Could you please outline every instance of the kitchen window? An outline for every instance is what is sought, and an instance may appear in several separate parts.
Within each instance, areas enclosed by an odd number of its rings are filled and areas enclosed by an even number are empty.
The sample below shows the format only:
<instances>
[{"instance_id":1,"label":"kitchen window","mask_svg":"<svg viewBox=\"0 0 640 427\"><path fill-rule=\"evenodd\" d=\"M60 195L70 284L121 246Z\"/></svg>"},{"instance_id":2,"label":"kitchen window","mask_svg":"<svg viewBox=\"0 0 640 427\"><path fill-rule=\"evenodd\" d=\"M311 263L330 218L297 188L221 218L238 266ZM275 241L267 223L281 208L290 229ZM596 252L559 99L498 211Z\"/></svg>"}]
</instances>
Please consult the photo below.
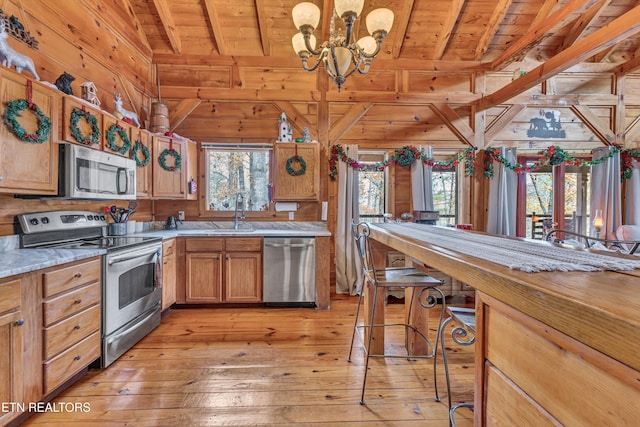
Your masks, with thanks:
<instances>
[{"instance_id":1,"label":"kitchen window","mask_svg":"<svg viewBox=\"0 0 640 427\"><path fill-rule=\"evenodd\" d=\"M205 183L206 199L205 210L209 212L220 211L234 211L237 194L242 193L244 197L244 211L265 211L269 210L272 155L274 149L269 145L243 145L203 144L205 164Z\"/></svg>"},{"instance_id":2,"label":"kitchen window","mask_svg":"<svg viewBox=\"0 0 640 427\"><path fill-rule=\"evenodd\" d=\"M388 203L387 199L388 167L381 171L358 171L358 178L359 204L359 216L361 221L374 222L382 222L385 211ZM358 162L370 165L384 161L387 156L385 152L373 152L361 151L358 156Z\"/></svg>"}]
</instances>

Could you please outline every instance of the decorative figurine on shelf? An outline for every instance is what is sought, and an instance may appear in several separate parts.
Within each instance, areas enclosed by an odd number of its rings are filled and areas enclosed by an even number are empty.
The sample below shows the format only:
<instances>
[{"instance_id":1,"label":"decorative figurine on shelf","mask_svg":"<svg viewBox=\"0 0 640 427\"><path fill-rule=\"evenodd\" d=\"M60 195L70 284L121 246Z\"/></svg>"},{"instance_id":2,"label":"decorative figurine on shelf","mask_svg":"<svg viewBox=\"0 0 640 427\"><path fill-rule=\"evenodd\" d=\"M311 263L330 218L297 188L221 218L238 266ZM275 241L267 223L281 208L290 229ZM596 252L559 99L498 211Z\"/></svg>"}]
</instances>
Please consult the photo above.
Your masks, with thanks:
<instances>
[{"instance_id":1,"label":"decorative figurine on shelf","mask_svg":"<svg viewBox=\"0 0 640 427\"><path fill-rule=\"evenodd\" d=\"M303 142L311 142L311 138L309 130L307 127L304 127L303 132Z\"/></svg>"},{"instance_id":2,"label":"decorative figurine on shelf","mask_svg":"<svg viewBox=\"0 0 640 427\"><path fill-rule=\"evenodd\" d=\"M36 80L41 80L36 72L34 64L31 58L17 52L8 44L7 39L9 35L6 31L5 19L0 19L0 58L2 58L2 65L9 68L13 65L18 73L22 72L23 69L29 71L34 76Z\"/></svg>"},{"instance_id":3,"label":"decorative figurine on shelf","mask_svg":"<svg viewBox=\"0 0 640 427\"><path fill-rule=\"evenodd\" d=\"M94 83L90 81L86 81L81 85L82 93L82 98L99 107L102 104L97 94L97 89Z\"/></svg>"},{"instance_id":4,"label":"decorative figurine on shelf","mask_svg":"<svg viewBox=\"0 0 640 427\"><path fill-rule=\"evenodd\" d=\"M116 112L120 114L123 120L127 119L131 121L131 123L135 125L140 129L140 125L137 114L131 111L127 110L123 108L122 103L121 95L117 92L115 95L115 104Z\"/></svg>"},{"instance_id":5,"label":"decorative figurine on shelf","mask_svg":"<svg viewBox=\"0 0 640 427\"><path fill-rule=\"evenodd\" d=\"M282 112L279 118L279 136L276 142L293 142L292 131L292 126L288 123L286 113Z\"/></svg>"},{"instance_id":6,"label":"decorative figurine on shelf","mask_svg":"<svg viewBox=\"0 0 640 427\"><path fill-rule=\"evenodd\" d=\"M68 95L73 95L73 91L71 85L71 84L76 78L69 74L65 71L59 76L55 82L55 85L59 90Z\"/></svg>"}]
</instances>

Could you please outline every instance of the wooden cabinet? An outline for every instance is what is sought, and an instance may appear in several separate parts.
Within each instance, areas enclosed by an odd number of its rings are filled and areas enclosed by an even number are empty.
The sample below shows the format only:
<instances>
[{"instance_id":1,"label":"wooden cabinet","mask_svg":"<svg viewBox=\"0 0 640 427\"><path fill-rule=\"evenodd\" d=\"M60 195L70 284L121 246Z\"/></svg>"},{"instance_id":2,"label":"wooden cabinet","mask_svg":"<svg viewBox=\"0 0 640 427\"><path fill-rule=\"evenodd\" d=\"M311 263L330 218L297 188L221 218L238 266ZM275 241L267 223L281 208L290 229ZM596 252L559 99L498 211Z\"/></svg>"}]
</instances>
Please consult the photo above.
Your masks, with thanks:
<instances>
[{"instance_id":1,"label":"wooden cabinet","mask_svg":"<svg viewBox=\"0 0 640 427\"><path fill-rule=\"evenodd\" d=\"M319 143L275 143L274 146L274 201L318 200L319 196L320 181L319 170ZM303 161L307 168L304 173L299 175L295 175L296 172L301 171ZM289 162L289 168L294 172L294 176L286 170ZM298 160L295 159L297 154Z\"/></svg>"},{"instance_id":2,"label":"wooden cabinet","mask_svg":"<svg viewBox=\"0 0 640 427\"><path fill-rule=\"evenodd\" d=\"M58 136L59 98L55 91L37 82L31 82L32 103L50 120L50 131L47 139L41 143L26 142L20 139L5 125L0 126L0 193L25 194L57 194L58 176L58 147L57 140ZM28 99L27 78L9 71L1 71L0 76L0 114L4 117L8 109L8 102ZM39 128L39 120L36 112L26 107L21 111L15 114L15 119L28 134L35 134Z\"/></svg>"},{"instance_id":3,"label":"wooden cabinet","mask_svg":"<svg viewBox=\"0 0 640 427\"><path fill-rule=\"evenodd\" d=\"M142 199L147 199L152 197L153 181L153 150L151 142L151 137L149 133L145 131L137 129L132 129L132 148L130 152L131 159L137 160L136 175L136 197ZM136 142L138 142L148 150L146 157L144 149L136 146ZM145 165L141 165L137 163L145 163L148 158L149 162Z\"/></svg>"},{"instance_id":4,"label":"wooden cabinet","mask_svg":"<svg viewBox=\"0 0 640 427\"><path fill-rule=\"evenodd\" d=\"M101 288L101 263L97 257L88 261L85 260L50 269L42 273L43 298L43 391L46 396L100 356Z\"/></svg>"},{"instance_id":5,"label":"wooden cabinet","mask_svg":"<svg viewBox=\"0 0 640 427\"><path fill-rule=\"evenodd\" d=\"M185 163L187 155L187 140L172 138L165 136L152 136L153 158L153 198L180 199L186 199L186 192ZM168 168L175 168L175 170L167 170L160 165L160 156L163 156L165 166ZM179 155L180 161L180 169L176 169L176 159ZM166 154L173 152L173 149L178 155Z\"/></svg>"},{"instance_id":6,"label":"wooden cabinet","mask_svg":"<svg viewBox=\"0 0 640 427\"><path fill-rule=\"evenodd\" d=\"M24 366L22 353L23 347L23 326L25 321L21 309L21 280L19 279L0 280L0 403L24 403L23 382L23 373L29 368ZM19 415L18 411L5 412L3 409L0 413L0 425L4 425L11 419ZM4 408L9 411L15 408Z\"/></svg>"},{"instance_id":7,"label":"wooden cabinet","mask_svg":"<svg viewBox=\"0 0 640 427\"><path fill-rule=\"evenodd\" d=\"M82 145L96 149L102 149L104 140L103 135L103 116L102 111L70 96L63 96L62 138L66 141Z\"/></svg>"},{"instance_id":8,"label":"wooden cabinet","mask_svg":"<svg viewBox=\"0 0 640 427\"><path fill-rule=\"evenodd\" d=\"M208 238L188 238L185 245L186 281L185 279L185 303L205 303L262 302L262 238L231 237L225 238Z\"/></svg>"},{"instance_id":9,"label":"wooden cabinet","mask_svg":"<svg viewBox=\"0 0 640 427\"><path fill-rule=\"evenodd\" d=\"M114 153L121 156L129 158L131 150L134 142L132 138L132 126L122 120L119 120L114 116L102 112L103 120L103 142L104 140L103 150L110 153ZM109 143L110 138L112 138L113 143Z\"/></svg>"},{"instance_id":10,"label":"wooden cabinet","mask_svg":"<svg viewBox=\"0 0 640 427\"><path fill-rule=\"evenodd\" d=\"M163 246L162 293L162 297L161 310L164 310L176 302L176 241L175 239L171 239L163 241Z\"/></svg>"}]
</instances>

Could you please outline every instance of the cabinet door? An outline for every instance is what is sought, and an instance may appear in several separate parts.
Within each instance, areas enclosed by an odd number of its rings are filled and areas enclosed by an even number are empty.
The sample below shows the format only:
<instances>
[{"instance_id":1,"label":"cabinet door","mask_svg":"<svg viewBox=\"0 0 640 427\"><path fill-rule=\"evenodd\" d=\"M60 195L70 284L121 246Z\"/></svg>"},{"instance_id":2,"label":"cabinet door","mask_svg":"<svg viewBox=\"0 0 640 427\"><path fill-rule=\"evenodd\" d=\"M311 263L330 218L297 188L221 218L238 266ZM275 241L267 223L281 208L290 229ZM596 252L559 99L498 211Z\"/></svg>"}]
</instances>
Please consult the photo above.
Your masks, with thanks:
<instances>
[{"instance_id":1,"label":"cabinet door","mask_svg":"<svg viewBox=\"0 0 640 427\"><path fill-rule=\"evenodd\" d=\"M100 109L89 106L85 103L76 99L72 96L64 95L63 102L62 137L65 141L86 146L95 149L101 150L103 146L103 115Z\"/></svg>"},{"instance_id":2,"label":"cabinet door","mask_svg":"<svg viewBox=\"0 0 640 427\"><path fill-rule=\"evenodd\" d=\"M27 194L56 194L58 182L58 123L59 99L53 91L34 81L32 87L32 102L49 118L51 126L48 139L41 143L33 143L22 141L5 125L0 126L0 193ZM27 81L25 77L4 71L1 75L0 115L5 116L8 102L27 98ZM24 130L30 134L38 132L38 117L27 108L16 114L15 119Z\"/></svg>"},{"instance_id":3,"label":"cabinet door","mask_svg":"<svg viewBox=\"0 0 640 427\"><path fill-rule=\"evenodd\" d=\"M176 263L175 238L167 241L163 242L163 267L162 299L161 310L164 310L176 302Z\"/></svg>"},{"instance_id":4,"label":"cabinet door","mask_svg":"<svg viewBox=\"0 0 640 427\"><path fill-rule=\"evenodd\" d=\"M132 133L132 127L124 121L120 120L113 116L103 113L103 138L104 142L103 151L129 158L131 150L133 146ZM110 135L113 139L113 148L109 142Z\"/></svg>"},{"instance_id":5,"label":"cabinet door","mask_svg":"<svg viewBox=\"0 0 640 427\"><path fill-rule=\"evenodd\" d=\"M151 138L148 132L133 128L131 141L132 143L132 149L130 153L132 159L137 160L136 175L136 197L143 199L151 198L152 194L152 181L153 183L152 170L153 150L151 144ZM136 141L140 141L141 144L148 149L148 158L145 154L143 149L136 149L134 152ZM148 163L145 165L139 165L139 163Z\"/></svg>"},{"instance_id":6,"label":"cabinet door","mask_svg":"<svg viewBox=\"0 0 640 427\"><path fill-rule=\"evenodd\" d=\"M274 200L278 201L289 200L317 200L319 196L319 171L318 167L319 157L319 143L276 143L274 146L274 175L275 179ZM303 174L297 175L294 174L302 170L302 161L307 166ZM289 167L294 173L292 176L287 170L287 163L290 163ZM293 160L297 152L298 160Z\"/></svg>"},{"instance_id":7,"label":"cabinet door","mask_svg":"<svg viewBox=\"0 0 640 427\"><path fill-rule=\"evenodd\" d=\"M153 139L153 197L157 198L180 199L184 199L186 195L185 189L186 185L185 172L184 174L186 151L185 146L186 142L184 141L162 136L154 136ZM167 170L163 168L160 162L160 157L166 150L174 150L181 159L180 169L172 170ZM176 167L176 156L172 155L165 155L164 160L165 166L169 168Z\"/></svg>"},{"instance_id":8,"label":"cabinet door","mask_svg":"<svg viewBox=\"0 0 640 427\"><path fill-rule=\"evenodd\" d=\"M23 339L22 334L24 321L20 309L20 289L21 283L19 279L0 284L0 402L15 402L20 403L24 402L23 382L24 372L22 353L22 345ZM0 412L0 426L4 424L18 415L20 411L12 412Z\"/></svg>"},{"instance_id":9,"label":"cabinet door","mask_svg":"<svg viewBox=\"0 0 640 427\"><path fill-rule=\"evenodd\" d=\"M222 253L188 253L186 256L186 303L213 303L222 302Z\"/></svg>"},{"instance_id":10,"label":"cabinet door","mask_svg":"<svg viewBox=\"0 0 640 427\"><path fill-rule=\"evenodd\" d=\"M227 252L225 266L225 302L262 302L262 255L258 252Z\"/></svg>"}]
</instances>

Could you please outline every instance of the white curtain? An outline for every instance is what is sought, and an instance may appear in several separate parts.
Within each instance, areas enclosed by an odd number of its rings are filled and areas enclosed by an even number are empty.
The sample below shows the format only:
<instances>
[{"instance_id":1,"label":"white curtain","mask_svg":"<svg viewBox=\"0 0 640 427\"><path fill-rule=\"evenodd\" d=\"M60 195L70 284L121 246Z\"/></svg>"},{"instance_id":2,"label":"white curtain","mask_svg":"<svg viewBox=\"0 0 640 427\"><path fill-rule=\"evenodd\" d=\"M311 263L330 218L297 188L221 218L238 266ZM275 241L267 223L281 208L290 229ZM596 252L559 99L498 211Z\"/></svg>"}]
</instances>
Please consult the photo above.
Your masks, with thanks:
<instances>
[{"instance_id":1,"label":"white curtain","mask_svg":"<svg viewBox=\"0 0 640 427\"><path fill-rule=\"evenodd\" d=\"M640 225L640 162L636 161L632 161L633 173L631 178L627 180L626 184L625 199L625 210L624 223L632 225Z\"/></svg>"},{"instance_id":2,"label":"white curtain","mask_svg":"<svg viewBox=\"0 0 640 427\"><path fill-rule=\"evenodd\" d=\"M359 212L358 172L344 162L338 160L338 182L337 221L335 235L336 277L336 293L355 295L359 292L361 271L359 264L351 227L352 219L358 220ZM358 159L358 145L345 145L344 149L347 156L353 159Z\"/></svg>"},{"instance_id":3,"label":"white curtain","mask_svg":"<svg viewBox=\"0 0 640 427\"><path fill-rule=\"evenodd\" d=\"M489 194L489 201L487 225L487 232L509 236L515 236L516 232L516 209L517 187L517 173L504 166L501 162L494 165L494 175L491 180ZM500 154L508 161L513 164L517 162L516 153L516 148L507 148L503 147Z\"/></svg>"},{"instance_id":4,"label":"white curtain","mask_svg":"<svg viewBox=\"0 0 640 427\"><path fill-rule=\"evenodd\" d=\"M618 226L622 224L622 213L620 175L620 157L619 152L600 164L592 166L590 179L591 183L590 208L591 223L593 223L593 217L596 210L602 210L604 224L600 233L601 238L615 239L615 232ZM593 150L593 159L596 160L609 155L613 147L604 147Z\"/></svg>"},{"instance_id":5,"label":"white curtain","mask_svg":"<svg viewBox=\"0 0 640 427\"><path fill-rule=\"evenodd\" d=\"M433 198L432 177L432 167L425 164L420 160L416 160L411 166L411 176L412 198L413 210L434 210ZM417 148L425 153L428 158L433 158L432 146L419 146Z\"/></svg>"}]
</instances>

